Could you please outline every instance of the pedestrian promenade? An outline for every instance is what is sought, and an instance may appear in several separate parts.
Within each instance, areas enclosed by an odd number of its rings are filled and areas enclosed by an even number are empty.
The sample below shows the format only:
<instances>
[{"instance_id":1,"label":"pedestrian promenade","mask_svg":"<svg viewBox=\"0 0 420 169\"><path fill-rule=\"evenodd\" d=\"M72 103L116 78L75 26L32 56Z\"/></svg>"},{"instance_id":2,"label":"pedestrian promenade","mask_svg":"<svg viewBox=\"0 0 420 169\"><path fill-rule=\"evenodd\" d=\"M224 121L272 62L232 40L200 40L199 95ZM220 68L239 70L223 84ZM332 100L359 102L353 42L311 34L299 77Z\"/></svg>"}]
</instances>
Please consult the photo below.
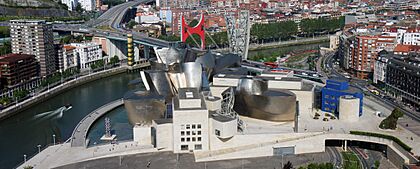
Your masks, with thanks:
<instances>
[{"instance_id":1,"label":"pedestrian promenade","mask_svg":"<svg viewBox=\"0 0 420 169\"><path fill-rule=\"evenodd\" d=\"M74 130L71 137L71 147L87 147L88 144L86 138L89 130L93 123L99 118L108 112L122 105L123 103L123 99L119 99L104 105L97 109L93 111L82 119L78 124Z\"/></svg>"}]
</instances>

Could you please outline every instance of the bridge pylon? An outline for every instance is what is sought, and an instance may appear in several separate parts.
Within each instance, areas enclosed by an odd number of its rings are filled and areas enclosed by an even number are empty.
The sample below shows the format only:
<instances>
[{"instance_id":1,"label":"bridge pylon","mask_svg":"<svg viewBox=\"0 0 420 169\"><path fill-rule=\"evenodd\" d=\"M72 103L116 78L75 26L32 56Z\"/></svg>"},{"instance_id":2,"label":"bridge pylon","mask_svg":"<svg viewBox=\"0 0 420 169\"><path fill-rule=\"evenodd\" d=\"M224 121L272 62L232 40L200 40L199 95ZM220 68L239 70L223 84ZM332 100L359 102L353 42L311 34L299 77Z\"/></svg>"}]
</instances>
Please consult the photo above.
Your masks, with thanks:
<instances>
[{"instance_id":1,"label":"bridge pylon","mask_svg":"<svg viewBox=\"0 0 420 169\"><path fill-rule=\"evenodd\" d=\"M134 64L134 55L133 42L133 38L132 34L127 34L127 62L128 66L133 66Z\"/></svg>"},{"instance_id":2,"label":"bridge pylon","mask_svg":"<svg viewBox=\"0 0 420 169\"><path fill-rule=\"evenodd\" d=\"M238 11L238 15L237 19L232 13L227 13L225 16L225 20L227 25L227 29L229 44L230 52L240 55L243 59L247 60L248 58L249 41L250 37L250 27L249 10L240 10Z\"/></svg>"}]
</instances>

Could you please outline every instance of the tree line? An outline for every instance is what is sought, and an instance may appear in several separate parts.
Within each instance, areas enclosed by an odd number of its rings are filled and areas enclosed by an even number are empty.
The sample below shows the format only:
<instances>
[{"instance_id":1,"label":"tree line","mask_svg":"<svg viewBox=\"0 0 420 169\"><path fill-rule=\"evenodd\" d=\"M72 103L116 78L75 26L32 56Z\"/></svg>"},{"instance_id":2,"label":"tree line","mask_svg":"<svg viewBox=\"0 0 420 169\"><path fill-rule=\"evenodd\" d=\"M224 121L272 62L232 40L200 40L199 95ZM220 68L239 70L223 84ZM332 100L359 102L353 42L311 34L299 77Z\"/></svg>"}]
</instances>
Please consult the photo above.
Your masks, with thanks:
<instances>
[{"instance_id":1,"label":"tree line","mask_svg":"<svg viewBox=\"0 0 420 169\"><path fill-rule=\"evenodd\" d=\"M287 21L277 22L265 24L259 23L253 24L249 31L251 35L250 40L252 42L263 42L283 40L288 40L293 38L298 35L309 36L316 34L322 34L331 33L336 31L344 27L344 16L339 18L328 19L324 18L312 19L303 19L299 24L293 21ZM228 39L227 32L219 32L211 35L211 39L206 33L206 46L210 46L214 47L217 43L218 46L227 45L228 43ZM180 41L180 37L177 35L162 35L158 38L165 40L170 41ZM187 40L187 44L197 46L194 41L190 36ZM196 41L200 44L199 36L194 34L193 36ZM199 21L194 20L188 25L195 26ZM211 41L212 38L215 42ZM299 26L301 30L299 32Z\"/></svg>"},{"instance_id":2,"label":"tree line","mask_svg":"<svg viewBox=\"0 0 420 169\"><path fill-rule=\"evenodd\" d=\"M263 41L278 40L279 38L283 39L287 39L294 35L298 34L298 25L293 21L284 21L282 22L277 22L273 23L263 24L257 23L259 24L253 24L250 31L251 37L251 41Z\"/></svg>"},{"instance_id":3,"label":"tree line","mask_svg":"<svg viewBox=\"0 0 420 169\"><path fill-rule=\"evenodd\" d=\"M322 34L333 32L334 32L343 27L344 27L344 17L339 17L341 18L325 19L327 18L311 19L305 19L301 20L300 25L301 29L301 33L305 35Z\"/></svg>"},{"instance_id":4,"label":"tree line","mask_svg":"<svg viewBox=\"0 0 420 169\"><path fill-rule=\"evenodd\" d=\"M344 25L344 16L339 18L335 18L329 19L324 18L312 19L303 19L299 24L293 21L287 21L277 22L265 24L253 24L250 31L251 35L251 41L273 41L281 39L285 40L290 39L294 36L300 35L307 36L311 36L315 34L324 34L334 32L345 26ZM299 26L301 30L299 32Z\"/></svg>"}]
</instances>

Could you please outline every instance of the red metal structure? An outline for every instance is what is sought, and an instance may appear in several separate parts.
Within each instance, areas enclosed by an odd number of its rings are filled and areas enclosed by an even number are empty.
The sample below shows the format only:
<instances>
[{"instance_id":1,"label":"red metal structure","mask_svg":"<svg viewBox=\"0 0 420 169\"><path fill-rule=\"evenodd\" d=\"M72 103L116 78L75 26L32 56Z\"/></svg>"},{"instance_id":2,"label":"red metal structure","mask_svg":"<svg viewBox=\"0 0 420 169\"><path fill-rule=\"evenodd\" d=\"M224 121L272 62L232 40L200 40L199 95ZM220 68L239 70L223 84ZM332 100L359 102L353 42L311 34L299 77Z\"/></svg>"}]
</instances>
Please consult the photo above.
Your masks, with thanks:
<instances>
[{"instance_id":1,"label":"red metal structure","mask_svg":"<svg viewBox=\"0 0 420 169\"><path fill-rule=\"evenodd\" d=\"M205 15L201 14L200 20L197 25L196 25L193 27L191 27L186 23L185 18L186 17L182 16L181 35L181 40L182 42L186 42L186 41L189 36L193 34L197 34L200 36L201 42L201 49L205 49L205 39L204 20L204 16Z\"/></svg>"}]
</instances>

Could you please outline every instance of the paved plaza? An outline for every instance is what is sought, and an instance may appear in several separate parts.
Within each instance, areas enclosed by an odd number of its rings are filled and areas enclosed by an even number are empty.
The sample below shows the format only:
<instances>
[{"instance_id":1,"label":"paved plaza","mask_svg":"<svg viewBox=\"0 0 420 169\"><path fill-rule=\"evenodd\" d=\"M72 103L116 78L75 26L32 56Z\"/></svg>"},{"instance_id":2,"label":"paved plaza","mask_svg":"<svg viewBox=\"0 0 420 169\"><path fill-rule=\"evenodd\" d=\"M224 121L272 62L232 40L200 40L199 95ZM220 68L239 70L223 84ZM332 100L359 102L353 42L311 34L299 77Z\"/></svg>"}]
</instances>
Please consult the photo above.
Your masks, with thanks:
<instances>
[{"instance_id":1,"label":"paved plaza","mask_svg":"<svg viewBox=\"0 0 420 169\"><path fill-rule=\"evenodd\" d=\"M58 167L58 169L81 169L79 168L87 169L91 168L112 169L151 168L150 169L201 169L255 169L259 168L276 169L281 169L282 158L281 156L277 157L273 156L269 157L251 158L245 159L204 162L196 163L192 154L180 154L178 155L171 152L160 152L158 153L154 153L138 154L123 156L112 157L94 160ZM283 163L286 164L289 160L294 166L298 166L315 162L330 162L331 158L328 153L313 153L311 154L307 154L288 156L283 156Z\"/></svg>"},{"instance_id":2,"label":"paved plaza","mask_svg":"<svg viewBox=\"0 0 420 169\"><path fill-rule=\"evenodd\" d=\"M397 130L384 130L379 128L380 123L386 116L390 115L392 110L390 110L369 99L364 99L363 115L360 118L358 122L348 122L340 120L334 119L336 120L323 121L324 117L322 111L317 111L321 115L319 119L313 119L315 113L310 113L303 111L299 119L299 132L318 132L323 131L329 133L348 133L353 130L370 132L386 134L395 136L401 140L405 143L413 148L412 152L416 155L420 155L420 129L420 123L414 121L405 116L398 121L399 124ZM378 117L376 114L377 110L383 113L383 117ZM409 124L407 129L406 125L407 122ZM412 132L417 129L416 133Z\"/></svg>"}]
</instances>

